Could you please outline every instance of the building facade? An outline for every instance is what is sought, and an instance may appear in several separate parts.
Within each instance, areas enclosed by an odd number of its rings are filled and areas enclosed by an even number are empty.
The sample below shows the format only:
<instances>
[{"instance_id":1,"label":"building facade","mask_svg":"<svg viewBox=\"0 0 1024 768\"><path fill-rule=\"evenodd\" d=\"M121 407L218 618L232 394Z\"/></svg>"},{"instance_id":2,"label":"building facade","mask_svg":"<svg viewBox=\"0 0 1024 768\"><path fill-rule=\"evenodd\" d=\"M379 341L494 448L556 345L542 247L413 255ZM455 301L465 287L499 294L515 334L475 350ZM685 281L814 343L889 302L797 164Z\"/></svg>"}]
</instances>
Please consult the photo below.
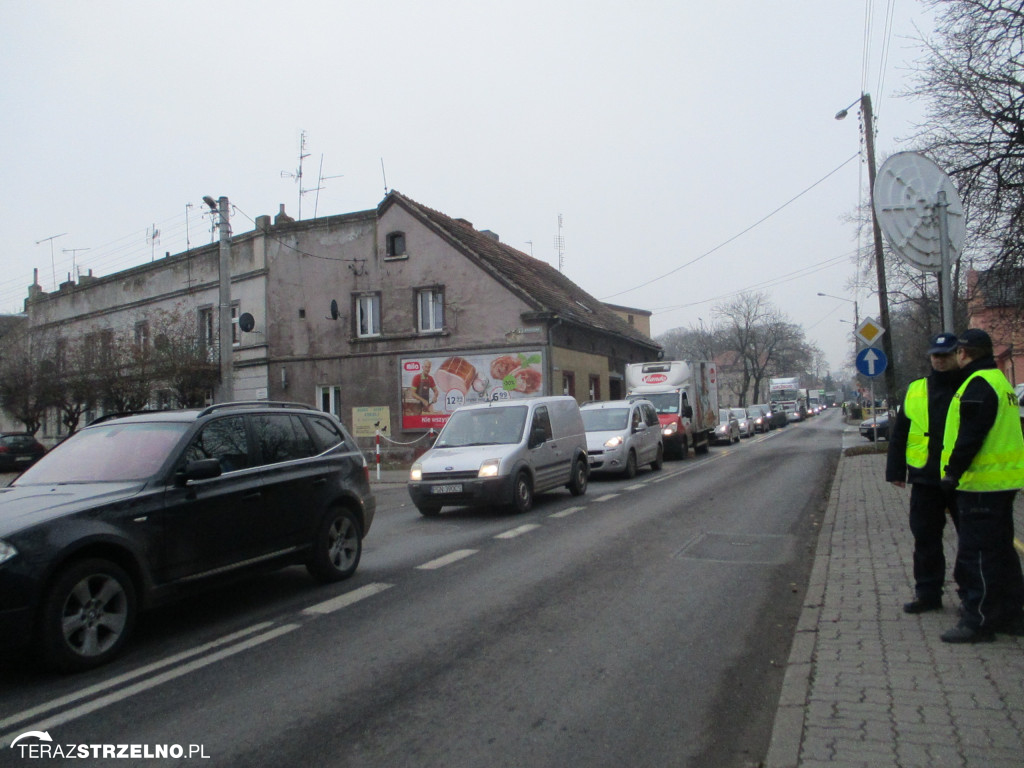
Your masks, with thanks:
<instances>
[{"instance_id":1,"label":"building facade","mask_svg":"<svg viewBox=\"0 0 1024 768\"><path fill-rule=\"evenodd\" d=\"M453 407L479 399L566 393L581 401L622 397L625 363L657 359L661 347L634 324L581 289L554 268L500 242L499 236L440 213L392 190L376 209L297 222L283 214L257 217L251 230L230 237L231 361L234 400L289 400L314 404L337 415L364 438L379 427L395 445L412 444L420 435L443 424ZM64 344L102 346L115 333L132 336L138 344L166 344L159 318L183 320L216 360L218 355L220 245L215 243L107 276L85 275L49 294L33 283L24 307L32 332L59 336ZM645 321L650 313L617 307Z\"/></svg>"}]
</instances>

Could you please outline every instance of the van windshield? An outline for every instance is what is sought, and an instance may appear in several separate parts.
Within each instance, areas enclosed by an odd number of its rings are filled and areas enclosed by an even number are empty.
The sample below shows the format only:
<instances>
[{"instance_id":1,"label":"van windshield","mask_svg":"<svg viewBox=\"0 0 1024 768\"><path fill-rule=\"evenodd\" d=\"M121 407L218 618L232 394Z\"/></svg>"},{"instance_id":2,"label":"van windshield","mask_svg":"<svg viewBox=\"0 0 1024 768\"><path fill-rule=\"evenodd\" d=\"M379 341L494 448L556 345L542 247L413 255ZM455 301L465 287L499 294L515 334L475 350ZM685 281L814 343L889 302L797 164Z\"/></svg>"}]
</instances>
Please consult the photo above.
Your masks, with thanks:
<instances>
[{"instance_id":1,"label":"van windshield","mask_svg":"<svg viewBox=\"0 0 1024 768\"><path fill-rule=\"evenodd\" d=\"M435 447L460 447L478 445L516 444L521 441L528 411L528 406L511 406L505 407L462 410L454 412L438 437Z\"/></svg>"},{"instance_id":2,"label":"van windshield","mask_svg":"<svg viewBox=\"0 0 1024 768\"><path fill-rule=\"evenodd\" d=\"M679 409L680 397L676 392L671 393L653 394L645 394L644 398L648 400L652 403L659 414L675 414L679 413Z\"/></svg>"}]
</instances>

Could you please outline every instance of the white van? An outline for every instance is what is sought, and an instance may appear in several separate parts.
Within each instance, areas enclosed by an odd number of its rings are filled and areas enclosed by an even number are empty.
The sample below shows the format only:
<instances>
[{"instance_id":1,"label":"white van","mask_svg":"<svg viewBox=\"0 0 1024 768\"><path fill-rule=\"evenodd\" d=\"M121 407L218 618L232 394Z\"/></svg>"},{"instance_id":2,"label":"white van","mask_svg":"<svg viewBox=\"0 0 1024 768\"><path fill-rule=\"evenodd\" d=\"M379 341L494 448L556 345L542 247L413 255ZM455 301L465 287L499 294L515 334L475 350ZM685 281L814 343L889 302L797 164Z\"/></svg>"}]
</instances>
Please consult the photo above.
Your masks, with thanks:
<instances>
[{"instance_id":1,"label":"white van","mask_svg":"<svg viewBox=\"0 0 1024 768\"><path fill-rule=\"evenodd\" d=\"M507 506L520 513L531 509L534 494L564 486L575 496L585 493L589 475L586 437L578 405L573 397L549 396L494 402L465 406L454 411L432 447L412 465L408 487L413 503L424 516L436 516L443 506L490 505Z\"/></svg>"}]
</instances>

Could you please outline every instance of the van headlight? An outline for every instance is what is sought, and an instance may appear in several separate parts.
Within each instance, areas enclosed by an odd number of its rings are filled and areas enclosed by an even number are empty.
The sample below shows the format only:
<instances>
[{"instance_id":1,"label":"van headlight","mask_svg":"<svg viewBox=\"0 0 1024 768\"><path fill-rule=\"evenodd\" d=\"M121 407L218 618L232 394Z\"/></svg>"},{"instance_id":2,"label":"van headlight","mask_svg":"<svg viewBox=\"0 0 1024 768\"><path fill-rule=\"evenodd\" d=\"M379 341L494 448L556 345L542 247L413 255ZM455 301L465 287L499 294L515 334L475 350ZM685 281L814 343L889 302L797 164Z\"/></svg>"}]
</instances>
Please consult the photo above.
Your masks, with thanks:
<instances>
[{"instance_id":1,"label":"van headlight","mask_svg":"<svg viewBox=\"0 0 1024 768\"><path fill-rule=\"evenodd\" d=\"M422 479L422 467L417 464L413 464L410 470L410 481L415 482L420 482Z\"/></svg>"},{"instance_id":2,"label":"van headlight","mask_svg":"<svg viewBox=\"0 0 1024 768\"><path fill-rule=\"evenodd\" d=\"M662 431L664 437L669 437L676 433L678 429L678 425L676 422L672 422L664 427Z\"/></svg>"},{"instance_id":3,"label":"van headlight","mask_svg":"<svg viewBox=\"0 0 1024 768\"><path fill-rule=\"evenodd\" d=\"M18 554L18 550L14 546L3 540L0 540L0 564L1 564L13 558Z\"/></svg>"},{"instance_id":4,"label":"van headlight","mask_svg":"<svg viewBox=\"0 0 1024 768\"><path fill-rule=\"evenodd\" d=\"M613 449L619 447L623 442L623 438L620 436L614 436L606 441L603 446L608 449Z\"/></svg>"},{"instance_id":5,"label":"van headlight","mask_svg":"<svg viewBox=\"0 0 1024 768\"><path fill-rule=\"evenodd\" d=\"M499 473L500 459L489 459L482 463L478 472L478 477L483 478L490 478L497 477Z\"/></svg>"}]
</instances>

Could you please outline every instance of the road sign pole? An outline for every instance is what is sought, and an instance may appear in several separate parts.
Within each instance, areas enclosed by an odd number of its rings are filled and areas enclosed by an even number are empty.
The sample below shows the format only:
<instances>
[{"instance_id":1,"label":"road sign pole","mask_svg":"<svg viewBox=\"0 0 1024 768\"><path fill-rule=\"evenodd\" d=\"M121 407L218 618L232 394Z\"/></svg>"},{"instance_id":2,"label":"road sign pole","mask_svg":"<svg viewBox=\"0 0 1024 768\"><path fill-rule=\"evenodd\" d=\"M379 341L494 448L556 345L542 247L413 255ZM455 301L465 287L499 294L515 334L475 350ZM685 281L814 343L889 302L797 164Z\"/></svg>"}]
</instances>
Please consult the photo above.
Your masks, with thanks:
<instances>
[{"instance_id":1,"label":"road sign pole","mask_svg":"<svg viewBox=\"0 0 1024 768\"><path fill-rule=\"evenodd\" d=\"M944 332L953 333L953 297L951 273L952 269L949 238L948 217L948 209L949 205L945 189L937 192L936 210L939 224L941 261L940 266L940 293L942 308L942 319Z\"/></svg>"}]
</instances>

